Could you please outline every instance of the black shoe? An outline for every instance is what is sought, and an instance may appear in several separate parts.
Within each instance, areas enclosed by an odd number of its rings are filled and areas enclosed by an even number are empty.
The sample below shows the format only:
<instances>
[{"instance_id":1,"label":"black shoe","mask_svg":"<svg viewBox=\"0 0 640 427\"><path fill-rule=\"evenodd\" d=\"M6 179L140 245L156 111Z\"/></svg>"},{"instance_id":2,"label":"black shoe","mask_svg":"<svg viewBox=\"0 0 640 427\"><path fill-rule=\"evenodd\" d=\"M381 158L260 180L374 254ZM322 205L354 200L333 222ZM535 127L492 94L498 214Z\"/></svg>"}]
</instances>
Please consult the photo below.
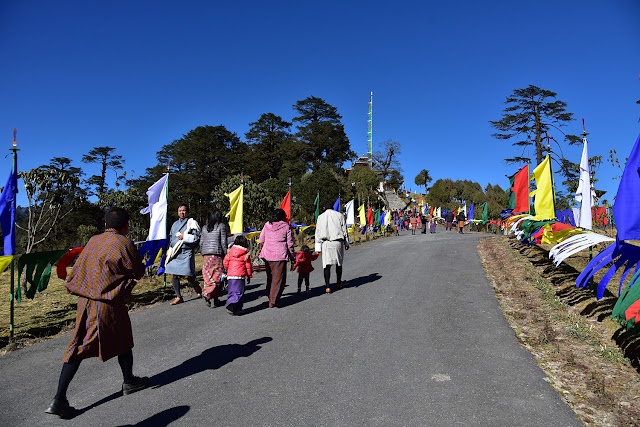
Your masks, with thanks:
<instances>
[{"instance_id":1,"label":"black shoe","mask_svg":"<svg viewBox=\"0 0 640 427\"><path fill-rule=\"evenodd\" d=\"M148 377L136 377L134 376L132 380L127 383L123 383L122 390L123 395L128 395L144 389L148 387Z\"/></svg>"},{"instance_id":2,"label":"black shoe","mask_svg":"<svg viewBox=\"0 0 640 427\"><path fill-rule=\"evenodd\" d=\"M61 418L69 418L73 416L75 412L75 408L70 406L67 399L60 399L54 398L51 402L49 407L44 411L49 414L57 415Z\"/></svg>"},{"instance_id":3,"label":"black shoe","mask_svg":"<svg viewBox=\"0 0 640 427\"><path fill-rule=\"evenodd\" d=\"M215 307L219 307L225 305L225 302L221 301L217 299L214 299L214 305Z\"/></svg>"},{"instance_id":4,"label":"black shoe","mask_svg":"<svg viewBox=\"0 0 640 427\"><path fill-rule=\"evenodd\" d=\"M205 304L208 306L206 307L211 307L211 300L206 298L205 296L204 299L203 297Z\"/></svg>"}]
</instances>

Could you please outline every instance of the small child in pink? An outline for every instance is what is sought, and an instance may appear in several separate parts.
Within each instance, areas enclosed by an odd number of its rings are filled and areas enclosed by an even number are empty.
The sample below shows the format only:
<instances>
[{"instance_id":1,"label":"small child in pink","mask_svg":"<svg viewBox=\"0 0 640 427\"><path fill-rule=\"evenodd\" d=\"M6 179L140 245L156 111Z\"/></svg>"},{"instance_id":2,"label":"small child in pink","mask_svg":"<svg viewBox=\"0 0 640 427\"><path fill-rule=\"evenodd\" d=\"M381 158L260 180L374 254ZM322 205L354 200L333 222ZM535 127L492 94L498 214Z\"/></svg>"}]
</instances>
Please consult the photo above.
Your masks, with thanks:
<instances>
[{"instance_id":1,"label":"small child in pink","mask_svg":"<svg viewBox=\"0 0 640 427\"><path fill-rule=\"evenodd\" d=\"M234 315L242 314L243 299L245 287L245 279L248 284L252 275L252 265L250 255L248 251L249 244L245 236L239 234L235 239L234 244L229 250L223 261L223 265L227 271L228 287L228 294L226 304L227 310L229 314Z\"/></svg>"},{"instance_id":2,"label":"small child in pink","mask_svg":"<svg viewBox=\"0 0 640 427\"><path fill-rule=\"evenodd\" d=\"M298 282L297 293L301 293L301 286L304 279L306 286L306 293L310 293L310 287L309 276L310 272L314 270L311 262L318 258L319 254L315 253L312 254L309 247L305 245L301 249L296 255L296 260L292 268L297 270L299 274L298 277Z\"/></svg>"}]
</instances>

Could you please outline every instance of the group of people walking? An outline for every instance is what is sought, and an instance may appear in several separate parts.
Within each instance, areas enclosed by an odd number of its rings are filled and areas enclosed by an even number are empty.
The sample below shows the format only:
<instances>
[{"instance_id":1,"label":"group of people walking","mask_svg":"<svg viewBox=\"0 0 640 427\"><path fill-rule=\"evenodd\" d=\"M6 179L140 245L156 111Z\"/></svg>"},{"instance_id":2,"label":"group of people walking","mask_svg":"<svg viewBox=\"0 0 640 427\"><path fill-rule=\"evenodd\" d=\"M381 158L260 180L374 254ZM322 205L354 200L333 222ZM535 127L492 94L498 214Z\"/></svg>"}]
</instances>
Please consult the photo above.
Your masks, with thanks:
<instances>
[{"instance_id":1,"label":"group of people walking","mask_svg":"<svg viewBox=\"0 0 640 427\"><path fill-rule=\"evenodd\" d=\"M123 209L115 207L108 210L105 216L105 232L91 238L77 260L65 286L70 293L78 296L78 307L74 332L64 357L56 394L45 412L64 418L71 418L75 413L66 396L68 388L82 361L93 356L105 361L117 356L123 375L122 394L127 395L149 387L149 378L133 376L133 334L125 300L144 273L143 259L132 241L126 237L129 230L129 214ZM212 212L204 229L190 216L186 204L178 207L178 219L170 229L170 248L167 254L166 273L171 275L172 285L176 295L171 305L184 303L180 288L180 278L185 278L198 297L202 297L208 306L226 306L228 313L234 315L242 314L245 285L250 282L253 272L248 240L244 235L236 235L232 247L228 248L227 228L223 221L222 213L217 209ZM288 261L298 272L298 293L304 281L306 292L310 291L309 275L313 268L312 263L321 252L326 293L331 293L333 289L330 284L331 266L336 265L337 289L345 286L342 276L343 252L349 248L348 233L344 216L333 210L333 202L325 202L323 213L318 217L315 238L315 253L305 246L295 254L291 228L283 209L276 209L271 219L265 224L259 238L260 249L259 257L264 259L267 277L266 290L270 307L280 307L280 301L286 282ZM196 281L195 251L199 247L203 257L204 291ZM225 279L228 285L226 302L222 302Z\"/></svg>"},{"instance_id":2,"label":"group of people walking","mask_svg":"<svg viewBox=\"0 0 640 427\"><path fill-rule=\"evenodd\" d=\"M146 388L150 379L133 375L133 336L126 301L137 281L142 278L145 269L142 256L131 240L126 236L129 230L129 214L123 209L114 206L105 213L105 232L91 238L77 260L65 286L70 293L78 296L78 307L74 332L64 356L57 391L46 412L65 418L72 417L75 411L66 398L67 390L81 363L86 358L97 357L104 362L116 356L123 375L122 394L127 395ZM249 252L249 242L244 235L237 235L229 249L227 229L220 210L214 209L203 228L189 216L189 209L185 204L178 207L178 219L170 228L170 248L167 253L166 273L170 274L175 296L170 305L177 305L184 302L180 288L180 281L183 277L208 306L225 306L230 315L243 314L243 303L245 288L253 274L253 261ZM316 219L315 252L305 245L296 254L290 225L283 209L276 209L261 231L259 238L259 257L265 261L267 307L278 308L286 282L288 261L298 273L298 294L304 282L306 292L310 292L309 276L313 268L312 262L321 254L326 294L334 290L330 283L331 267L335 265L337 278L336 287L341 289L346 283L342 279L344 252L350 248L345 216L333 210L333 202L324 203L324 212ZM427 222L435 225L435 218L393 212L397 232L408 225L414 235L419 223L425 234ZM203 290L196 280L195 253L198 246L203 257ZM452 212L445 217L448 232L452 227L454 217ZM457 217L461 234L465 218L462 212ZM221 302L226 282L228 286L226 302Z\"/></svg>"}]
</instances>

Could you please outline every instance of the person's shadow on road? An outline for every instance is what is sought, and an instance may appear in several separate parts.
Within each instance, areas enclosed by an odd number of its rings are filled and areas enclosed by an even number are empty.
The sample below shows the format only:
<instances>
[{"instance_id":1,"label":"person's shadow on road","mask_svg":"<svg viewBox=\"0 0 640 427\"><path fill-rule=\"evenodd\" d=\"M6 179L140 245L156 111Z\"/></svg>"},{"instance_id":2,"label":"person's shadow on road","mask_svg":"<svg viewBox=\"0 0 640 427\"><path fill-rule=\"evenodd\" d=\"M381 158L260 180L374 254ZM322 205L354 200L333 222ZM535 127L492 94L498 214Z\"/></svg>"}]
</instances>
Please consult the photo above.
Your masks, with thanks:
<instances>
[{"instance_id":1,"label":"person's shadow on road","mask_svg":"<svg viewBox=\"0 0 640 427\"><path fill-rule=\"evenodd\" d=\"M150 377L149 384L151 388L158 388L184 378L209 369L217 369L234 360L240 357L248 357L261 348L259 345L272 341L272 337L265 337L253 340L245 344L230 344L212 347L204 351L199 355L185 361L179 365ZM77 409L71 418L74 418L96 407L122 396L122 392L118 391L84 408Z\"/></svg>"},{"instance_id":2,"label":"person's shadow on road","mask_svg":"<svg viewBox=\"0 0 640 427\"><path fill-rule=\"evenodd\" d=\"M311 289L310 293L303 292L299 294L295 291L296 287L294 286L286 288L280 300L280 307L284 307L295 304L304 300L315 297L322 296L326 294L324 286L317 287L317 286ZM347 285L343 288L339 289L334 289L333 293L335 293L352 287L356 288L363 285L376 281L383 277L378 273L373 273L371 274L351 279L347 281ZM244 302L252 301L265 295L265 292L261 285L259 289L249 294L248 298L246 293ZM268 301L265 301L255 306L244 309L244 316L260 310L268 308ZM286 289L293 289L287 293Z\"/></svg>"},{"instance_id":3,"label":"person's shadow on road","mask_svg":"<svg viewBox=\"0 0 640 427\"><path fill-rule=\"evenodd\" d=\"M210 369L217 369L231 362L237 358L250 356L262 347L259 345L272 341L272 337L265 337L253 340L245 344L229 344L212 347L204 351L199 355L191 358L176 366L151 377L149 381L152 388L158 388L179 380Z\"/></svg>"},{"instance_id":4,"label":"person's shadow on road","mask_svg":"<svg viewBox=\"0 0 640 427\"><path fill-rule=\"evenodd\" d=\"M148 418L139 422L134 425L129 424L120 426L121 427L163 427L167 426L178 419L185 415L190 409L190 407L185 405L181 405L175 407L164 410Z\"/></svg>"}]
</instances>

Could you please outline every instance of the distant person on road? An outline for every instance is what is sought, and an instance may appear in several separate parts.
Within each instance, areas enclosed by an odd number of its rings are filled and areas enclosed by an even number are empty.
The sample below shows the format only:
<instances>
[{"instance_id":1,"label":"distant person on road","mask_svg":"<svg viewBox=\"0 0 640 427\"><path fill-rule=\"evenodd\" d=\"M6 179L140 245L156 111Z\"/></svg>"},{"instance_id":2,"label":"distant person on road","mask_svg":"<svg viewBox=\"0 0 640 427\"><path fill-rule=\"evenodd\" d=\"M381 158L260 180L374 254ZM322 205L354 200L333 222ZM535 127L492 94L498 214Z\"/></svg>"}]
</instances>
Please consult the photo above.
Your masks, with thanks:
<instances>
[{"instance_id":1,"label":"distant person on road","mask_svg":"<svg viewBox=\"0 0 640 427\"><path fill-rule=\"evenodd\" d=\"M461 209L457 216L458 225L459 231L460 234L464 234L463 231L466 219L464 211Z\"/></svg>"},{"instance_id":2,"label":"distant person on road","mask_svg":"<svg viewBox=\"0 0 640 427\"><path fill-rule=\"evenodd\" d=\"M455 216L453 210L449 211L445 214L445 226L446 232L451 232L452 230L453 222L455 218Z\"/></svg>"},{"instance_id":3,"label":"distant person on road","mask_svg":"<svg viewBox=\"0 0 640 427\"><path fill-rule=\"evenodd\" d=\"M228 295L226 303L228 313L232 315L239 315L244 314L242 310L245 285L249 283L252 276L252 261L249 252L249 244L247 238L241 234L235 237L234 245L229 250L224 259L224 267L227 271L228 287Z\"/></svg>"},{"instance_id":4,"label":"distant person on road","mask_svg":"<svg viewBox=\"0 0 640 427\"><path fill-rule=\"evenodd\" d=\"M188 282L193 288L198 298L202 297L202 290L195 278L196 274L195 269L195 257L194 253L200 237L200 226L195 220L189 217L189 209L185 204L178 207L178 214L179 218L172 226L170 232L170 248L167 255L166 274L171 274L172 278L172 284L176 297L171 303L171 305L179 304L184 302L180 289L180 277L186 277Z\"/></svg>"},{"instance_id":5,"label":"distant person on road","mask_svg":"<svg viewBox=\"0 0 640 427\"><path fill-rule=\"evenodd\" d=\"M200 244L200 251L203 256L203 266L202 271L204 283L204 290L203 295L206 305L210 307L212 298L215 307L220 306L225 304L218 299L223 294L223 285L222 278L224 271L223 260L227 252L227 228L223 221L221 210L215 209L209 217L207 224L201 231Z\"/></svg>"},{"instance_id":6,"label":"distant person on road","mask_svg":"<svg viewBox=\"0 0 640 427\"><path fill-rule=\"evenodd\" d=\"M349 246L348 233L345 220L343 215L333 209L333 203L327 200L324 205L324 212L318 217L316 227L315 238L316 252L321 252L323 264L326 293L332 292L330 284L331 266L336 264L337 288L343 288L346 284L342 279L342 267L345 249L348 250Z\"/></svg>"},{"instance_id":7,"label":"distant person on road","mask_svg":"<svg viewBox=\"0 0 640 427\"><path fill-rule=\"evenodd\" d=\"M131 324L125 300L130 296L136 280L142 278L144 271L143 259L132 241L125 236L129 230L129 214L123 209L113 206L105 215L105 232L91 238L78 258L65 286L69 293L78 296L77 314L74 332L64 357L56 395L45 412L64 418L72 417L76 410L70 406L66 396L67 390L83 359L97 357L103 362L117 356L124 380L122 387L123 394L127 395L146 388L149 378L133 376L133 341Z\"/></svg>"},{"instance_id":8,"label":"distant person on road","mask_svg":"<svg viewBox=\"0 0 640 427\"><path fill-rule=\"evenodd\" d=\"M410 224L411 234L414 235L416 234L416 230L418 226L418 221L419 221L416 215L414 214L412 214L410 220Z\"/></svg>"},{"instance_id":9,"label":"distant person on road","mask_svg":"<svg viewBox=\"0 0 640 427\"><path fill-rule=\"evenodd\" d=\"M310 293L310 286L309 275L314 269L311 262L318 258L319 254L316 252L312 254L310 249L308 246L304 245L298 253L297 251L295 264L293 265L292 269L297 269L298 273L298 280L297 293L301 293L301 285L304 280L306 287L306 293Z\"/></svg>"},{"instance_id":10,"label":"distant person on road","mask_svg":"<svg viewBox=\"0 0 640 427\"><path fill-rule=\"evenodd\" d=\"M293 239L289 223L286 220L286 212L282 209L276 209L272 217L264 226L260 234L259 243L261 245L260 258L264 258L267 278L266 291L269 301L269 307L280 307L280 299L286 284L287 269L286 265L288 261L295 261L295 255Z\"/></svg>"}]
</instances>

